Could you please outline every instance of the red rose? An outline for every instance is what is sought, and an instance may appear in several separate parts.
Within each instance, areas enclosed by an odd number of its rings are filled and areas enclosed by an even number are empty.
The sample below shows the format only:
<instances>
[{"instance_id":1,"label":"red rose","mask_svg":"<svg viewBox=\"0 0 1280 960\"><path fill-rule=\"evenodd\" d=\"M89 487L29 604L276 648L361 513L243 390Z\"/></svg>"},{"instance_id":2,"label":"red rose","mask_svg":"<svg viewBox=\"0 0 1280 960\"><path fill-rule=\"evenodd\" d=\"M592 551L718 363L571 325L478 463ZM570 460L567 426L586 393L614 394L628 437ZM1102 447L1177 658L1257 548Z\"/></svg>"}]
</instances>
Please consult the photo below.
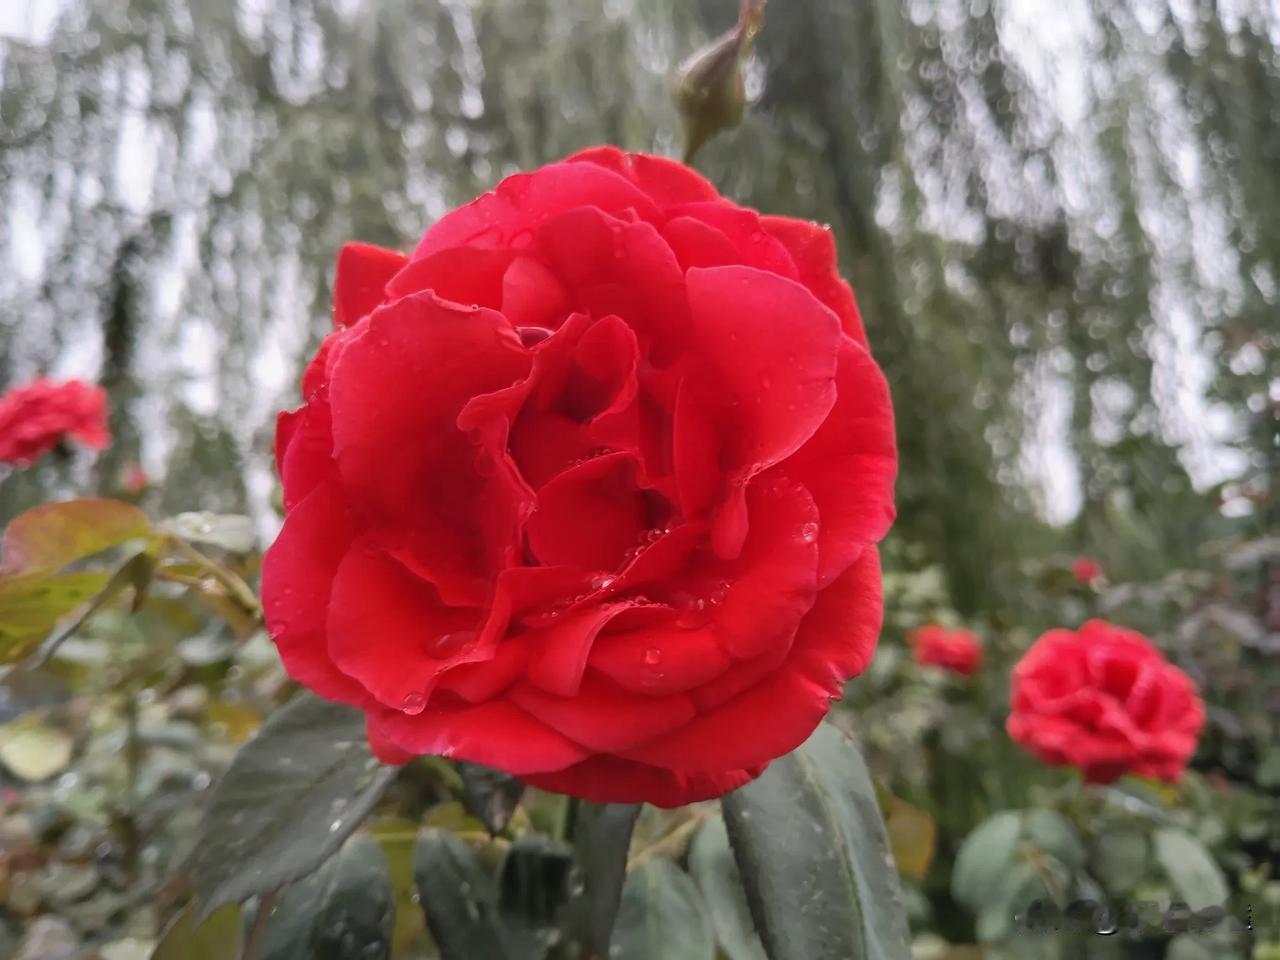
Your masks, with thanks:
<instances>
[{"instance_id":1,"label":"red rose","mask_svg":"<svg viewBox=\"0 0 1280 960\"><path fill-rule=\"evenodd\" d=\"M1102 569L1099 563L1091 557L1081 556L1075 559L1072 565L1072 574L1077 581L1086 585L1091 583L1102 575Z\"/></svg>"},{"instance_id":2,"label":"red rose","mask_svg":"<svg viewBox=\"0 0 1280 960\"><path fill-rule=\"evenodd\" d=\"M982 661L982 645L976 635L965 629L951 629L938 625L928 625L912 631L909 640L912 646L915 661L920 665L935 666L965 676L973 674Z\"/></svg>"},{"instance_id":3,"label":"red rose","mask_svg":"<svg viewBox=\"0 0 1280 960\"><path fill-rule=\"evenodd\" d=\"M105 392L99 387L76 380L59 383L43 378L10 390L0 398L0 462L26 466L53 448L67 436L91 448L102 449L109 444Z\"/></svg>"},{"instance_id":4,"label":"red rose","mask_svg":"<svg viewBox=\"0 0 1280 960\"><path fill-rule=\"evenodd\" d=\"M1048 764L1078 766L1090 782L1109 783L1128 771L1176 783L1195 748L1205 711L1191 678L1172 664L1142 634L1095 619L1084 624L1077 633L1063 629L1050 630L1035 643L1015 668L1012 677L1012 709L1006 725L1010 736Z\"/></svg>"},{"instance_id":5,"label":"red rose","mask_svg":"<svg viewBox=\"0 0 1280 960\"><path fill-rule=\"evenodd\" d=\"M335 285L335 327L303 376L304 407L280 418L276 445L287 519L263 566L263 594L268 623L289 673L320 694L365 709L371 745L388 762L436 753L502 768L537 786L598 801L648 801L669 807L733 790L807 738L849 678L865 669L882 617L877 543L892 522L896 457L888 386L870 355L851 291L836 273L831 234L815 224L761 215L730 203L692 170L660 158L601 147L506 181L433 225L411 257L358 244L342 250Z\"/></svg>"}]
</instances>

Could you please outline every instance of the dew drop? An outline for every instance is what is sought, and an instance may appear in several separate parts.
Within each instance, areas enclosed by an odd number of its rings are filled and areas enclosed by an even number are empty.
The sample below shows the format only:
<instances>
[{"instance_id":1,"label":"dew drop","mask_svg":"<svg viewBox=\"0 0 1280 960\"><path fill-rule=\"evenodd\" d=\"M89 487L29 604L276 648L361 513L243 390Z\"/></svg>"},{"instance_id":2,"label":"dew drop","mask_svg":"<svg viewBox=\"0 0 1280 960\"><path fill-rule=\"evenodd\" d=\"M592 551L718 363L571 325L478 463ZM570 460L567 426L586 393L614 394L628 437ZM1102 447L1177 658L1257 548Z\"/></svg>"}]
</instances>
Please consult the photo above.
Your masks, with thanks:
<instances>
[{"instance_id":1,"label":"dew drop","mask_svg":"<svg viewBox=\"0 0 1280 960\"><path fill-rule=\"evenodd\" d=\"M612 586L617 581L617 577L613 575L603 574L598 574L592 578L590 583L592 590L598 591L605 590Z\"/></svg>"},{"instance_id":2,"label":"dew drop","mask_svg":"<svg viewBox=\"0 0 1280 960\"><path fill-rule=\"evenodd\" d=\"M644 652L643 659L645 664L651 666L657 665L661 660L661 651L657 648L649 648Z\"/></svg>"},{"instance_id":3,"label":"dew drop","mask_svg":"<svg viewBox=\"0 0 1280 960\"><path fill-rule=\"evenodd\" d=\"M329 828L328 827L330 833L335 833L342 828L344 822L340 819L336 819L330 823Z\"/></svg>"},{"instance_id":4,"label":"dew drop","mask_svg":"<svg viewBox=\"0 0 1280 960\"><path fill-rule=\"evenodd\" d=\"M435 638L431 643L429 649L430 655L437 659L445 659L453 655L475 639L474 631L463 630L446 633Z\"/></svg>"},{"instance_id":5,"label":"dew drop","mask_svg":"<svg viewBox=\"0 0 1280 960\"><path fill-rule=\"evenodd\" d=\"M818 531L818 524L814 522L807 522L800 529L798 538L800 542L807 544L813 543L817 539Z\"/></svg>"},{"instance_id":6,"label":"dew drop","mask_svg":"<svg viewBox=\"0 0 1280 960\"><path fill-rule=\"evenodd\" d=\"M408 715L413 716L420 714L425 710L427 699L422 693L413 692L406 695L403 700L401 706L402 712Z\"/></svg>"}]
</instances>

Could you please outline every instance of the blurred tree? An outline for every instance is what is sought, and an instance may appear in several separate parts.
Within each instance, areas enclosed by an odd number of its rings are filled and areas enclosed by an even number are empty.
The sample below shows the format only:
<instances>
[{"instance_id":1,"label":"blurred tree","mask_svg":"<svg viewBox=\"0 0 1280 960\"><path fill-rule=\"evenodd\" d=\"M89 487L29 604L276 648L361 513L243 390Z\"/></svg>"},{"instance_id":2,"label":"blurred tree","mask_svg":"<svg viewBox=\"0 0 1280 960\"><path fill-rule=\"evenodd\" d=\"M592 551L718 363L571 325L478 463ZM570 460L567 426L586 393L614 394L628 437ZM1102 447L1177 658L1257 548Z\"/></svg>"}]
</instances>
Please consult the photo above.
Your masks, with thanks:
<instances>
[{"instance_id":1,"label":"blurred tree","mask_svg":"<svg viewBox=\"0 0 1280 960\"><path fill-rule=\"evenodd\" d=\"M698 163L730 196L763 209L831 222L895 393L903 455L899 535L945 565L959 610L996 612L1010 597L1018 559L1064 539L1137 576L1192 559L1209 529L1221 523L1216 484L1261 468L1264 451L1246 425L1274 393L1280 249L1280 14L1264 5L1161 0L1054 7L982 0L775 3L748 71L748 95L759 100L742 126L707 145ZM43 372L99 374L114 393L118 442L98 476L138 457L154 477L171 476L158 507L248 509L271 526L270 417L295 401L296 374L326 326L332 257L344 239L408 245L430 220L509 173L601 140L675 155L681 131L669 94L670 73L687 54L732 23L737 2L490 0L239 0L67 0L48 34L0 41L0 383ZM9 516L68 479L55 466L0 480L0 516ZM1054 535L1042 521L1072 522Z\"/></svg>"}]
</instances>

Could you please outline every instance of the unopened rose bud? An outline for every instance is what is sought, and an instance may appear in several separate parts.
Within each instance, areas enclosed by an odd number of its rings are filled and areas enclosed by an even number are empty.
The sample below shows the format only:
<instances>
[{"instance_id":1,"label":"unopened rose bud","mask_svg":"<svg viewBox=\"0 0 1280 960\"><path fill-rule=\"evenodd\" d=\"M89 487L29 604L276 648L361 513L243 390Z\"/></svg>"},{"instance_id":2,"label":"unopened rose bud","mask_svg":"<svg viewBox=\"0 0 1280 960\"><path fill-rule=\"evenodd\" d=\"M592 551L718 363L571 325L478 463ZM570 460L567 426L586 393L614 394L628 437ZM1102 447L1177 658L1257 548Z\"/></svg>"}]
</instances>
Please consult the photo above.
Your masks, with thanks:
<instances>
[{"instance_id":1,"label":"unopened rose bud","mask_svg":"<svg viewBox=\"0 0 1280 960\"><path fill-rule=\"evenodd\" d=\"M689 164L700 147L721 130L734 127L740 122L745 108L746 98L742 67L749 55L754 38L762 26L766 0L742 0L738 22L732 29L699 49L681 65L675 79L674 97L683 119L686 137L684 162Z\"/></svg>"}]
</instances>

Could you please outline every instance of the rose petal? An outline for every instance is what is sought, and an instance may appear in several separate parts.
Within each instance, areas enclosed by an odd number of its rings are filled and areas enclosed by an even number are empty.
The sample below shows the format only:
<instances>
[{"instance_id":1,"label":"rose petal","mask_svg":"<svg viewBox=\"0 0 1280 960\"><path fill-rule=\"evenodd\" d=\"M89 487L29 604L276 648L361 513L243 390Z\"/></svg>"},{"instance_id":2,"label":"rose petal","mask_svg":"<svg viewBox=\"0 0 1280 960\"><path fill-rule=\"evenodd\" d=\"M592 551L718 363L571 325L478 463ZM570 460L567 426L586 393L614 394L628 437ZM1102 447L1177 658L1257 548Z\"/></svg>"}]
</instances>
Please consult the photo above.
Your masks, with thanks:
<instances>
[{"instance_id":1,"label":"rose petal","mask_svg":"<svg viewBox=\"0 0 1280 960\"><path fill-rule=\"evenodd\" d=\"M506 700L495 700L488 703L430 706L417 716L389 710L372 711L369 716L370 743L376 750L382 745L392 745L398 755L438 755L490 766L520 776L559 770L583 760L588 755L582 748Z\"/></svg>"},{"instance_id":2,"label":"rose petal","mask_svg":"<svg viewBox=\"0 0 1280 960\"><path fill-rule=\"evenodd\" d=\"M439 674L454 657L478 639L476 611L445 606L431 585L413 575L394 560L361 542L350 546L335 575L327 623L329 655L340 670L359 681L375 698L395 709L426 700Z\"/></svg>"},{"instance_id":3,"label":"rose petal","mask_svg":"<svg viewBox=\"0 0 1280 960\"><path fill-rule=\"evenodd\" d=\"M334 286L334 324L338 327L345 327L353 324L372 311L383 301L386 284L408 260L403 253L363 243L348 243L341 249L337 262Z\"/></svg>"},{"instance_id":4,"label":"rose petal","mask_svg":"<svg viewBox=\"0 0 1280 960\"><path fill-rule=\"evenodd\" d=\"M475 449L457 425L459 412L472 397L505 387L528 374L529 359L506 319L491 310L465 310L424 293L403 298L374 312L333 366L331 388L335 455L345 487L370 524L385 532L386 542L414 551L447 603L482 603L487 581L513 561L521 524L528 510L527 493L503 470L482 476Z\"/></svg>"},{"instance_id":5,"label":"rose petal","mask_svg":"<svg viewBox=\"0 0 1280 960\"><path fill-rule=\"evenodd\" d=\"M733 259L723 262L749 266L790 279L800 281L798 269L786 246L770 234L762 224L761 216L753 210L739 207L722 199L685 204L671 208L666 212L673 218L692 219L711 227L724 237L734 252Z\"/></svg>"},{"instance_id":6,"label":"rose petal","mask_svg":"<svg viewBox=\"0 0 1280 960\"><path fill-rule=\"evenodd\" d=\"M770 234L787 248L799 272L800 280L826 305L840 318L844 333L865 348L868 344L864 327L853 292L849 285L838 273L835 244L830 228L808 221L778 216L763 216L760 223Z\"/></svg>"},{"instance_id":7,"label":"rose petal","mask_svg":"<svg viewBox=\"0 0 1280 960\"><path fill-rule=\"evenodd\" d=\"M635 153L625 153L610 145L583 150L569 157L567 162L587 162L606 168L627 178L659 205L666 206L680 203L715 199L719 196L714 186L686 165L658 156Z\"/></svg>"},{"instance_id":8,"label":"rose petal","mask_svg":"<svg viewBox=\"0 0 1280 960\"><path fill-rule=\"evenodd\" d=\"M710 628L688 629L670 622L599 636L590 650L589 665L626 690L649 695L664 695L689 691L706 683L729 668L731 662ZM673 622L677 614L669 610L666 617Z\"/></svg>"},{"instance_id":9,"label":"rose petal","mask_svg":"<svg viewBox=\"0 0 1280 960\"><path fill-rule=\"evenodd\" d=\"M347 507L336 482L330 481L318 486L288 512L279 535L263 557L262 592L265 623L289 675L325 698L363 706L371 701L364 689L334 665L327 652L324 628L335 574L350 545L352 535Z\"/></svg>"},{"instance_id":10,"label":"rose petal","mask_svg":"<svg viewBox=\"0 0 1280 960\"><path fill-rule=\"evenodd\" d=\"M548 219L567 210L589 205L608 212L619 212L634 209L647 219L656 219L659 213L653 202L624 177L594 164L560 162L545 166L532 173L514 175L506 178L492 191L442 217L429 229L413 254L415 260L447 248L468 245L491 247L517 246Z\"/></svg>"},{"instance_id":11,"label":"rose petal","mask_svg":"<svg viewBox=\"0 0 1280 960\"><path fill-rule=\"evenodd\" d=\"M526 530L530 546L541 563L575 566L588 570L614 570L621 565L624 555L646 528L644 499L634 485L634 457L624 452L596 457L563 471L539 489L537 510L530 516Z\"/></svg>"},{"instance_id":12,"label":"rose petal","mask_svg":"<svg viewBox=\"0 0 1280 960\"><path fill-rule=\"evenodd\" d=\"M532 716L592 752L618 752L675 730L694 718L694 707L688 697L679 695L662 697L639 695L626 691L603 678L588 674L575 697L562 697L549 694L528 683L517 684L508 691L507 698Z\"/></svg>"},{"instance_id":13,"label":"rose petal","mask_svg":"<svg viewBox=\"0 0 1280 960\"><path fill-rule=\"evenodd\" d=\"M551 773L525 775L522 779L535 788L576 796L593 803L623 803L646 802L662 808L672 808L721 796L746 784L763 772L763 766L747 770L728 770L711 773L675 771L646 765L607 755L595 755L576 765Z\"/></svg>"},{"instance_id":14,"label":"rose petal","mask_svg":"<svg viewBox=\"0 0 1280 960\"><path fill-rule=\"evenodd\" d=\"M887 384L877 365L864 350L845 338L840 345L836 377L837 399L828 417L811 437L781 468L788 474L803 483L813 495L819 509L819 587L827 585L856 559L866 544L878 542L887 533L895 517L894 485L898 471L893 412Z\"/></svg>"},{"instance_id":15,"label":"rose petal","mask_svg":"<svg viewBox=\"0 0 1280 960\"><path fill-rule=\"evenodd\" d=\"M456 247L439 251L431 256L407 261L387 284L386 299L391 300L417 293L432 292L439 298L462 305L475 305L495 309L503 307L504 278L517 255L511 250L489 250L471 247Z\"/></svg>"},{"instance_id":16,"label":"rose petal","mask_svg":"<svg viewBox=\"0 0 1280 960\"><path fill-rule=\"evenodd\" d=\"M835 405L836 353L840 336L837 318L802 287L786 279L746 267L694 269L686 275L695 353L690 360L688 375L701 394L691 401L704 403L724 431L721 464L729 480L720 513L713 525L713 544L721 557L736 557L747 532L743 489L750 478L795 452L816 430Z\"/></svg>"}]
</instances>

